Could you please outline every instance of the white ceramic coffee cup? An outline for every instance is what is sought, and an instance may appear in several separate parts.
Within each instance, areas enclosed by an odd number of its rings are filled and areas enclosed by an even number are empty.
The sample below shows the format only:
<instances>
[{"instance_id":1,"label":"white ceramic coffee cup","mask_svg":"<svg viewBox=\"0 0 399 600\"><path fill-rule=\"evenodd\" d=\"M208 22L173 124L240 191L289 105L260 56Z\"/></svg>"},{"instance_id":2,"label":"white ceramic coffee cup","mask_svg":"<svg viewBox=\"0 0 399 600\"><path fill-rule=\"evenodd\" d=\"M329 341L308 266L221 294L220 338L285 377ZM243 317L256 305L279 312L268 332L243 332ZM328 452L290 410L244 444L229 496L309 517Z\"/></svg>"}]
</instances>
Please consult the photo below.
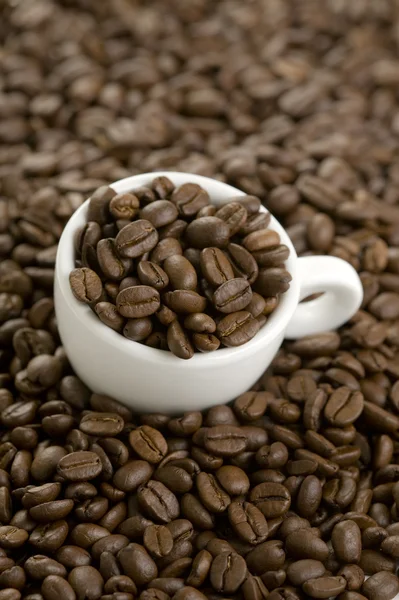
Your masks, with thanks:
<instances>
[{"instance_id":1,"label":"white ceramic coffee cup","mask_svg":"<svg viewBox=\"0 0 399 600\"><path fill-rule=\"evenodd\" d=\"M190 360L184 361L169 352L159 350L131 341L104 325L88 306L77 301L72 293L68 277L74 266L74 237L77 229L86 223L88 200L74 214L66 225L59 243L56 264L55 289L55 306L59 332L70 362L76 373L93 391L111 396L139 412L163 412L172 413L202 409L231 400L250 388L270 364L285 337L292 339L337 328L350 318L359 308L363 295L362 286L356 271L346 262L338 258L327 256L317 256L298 258L289 237L281 225L272 216L270 227L279 233L282 243L289 247L290 254L285 266L292 276L290 288L281 298L278 306L255 337L245 345L235 348L223 348L208 354L196 353ZM234 196L243 195L242 191L216 180L188 173L158 172L128 177L110 185L119 193L125 193L149 184L156 176L165 175L177 186L187 182L197 183L207 190L213 202L220 207ZM319 292L326 292L317 299L301 304L300 299Z\"/></svg>"}]
</instances>

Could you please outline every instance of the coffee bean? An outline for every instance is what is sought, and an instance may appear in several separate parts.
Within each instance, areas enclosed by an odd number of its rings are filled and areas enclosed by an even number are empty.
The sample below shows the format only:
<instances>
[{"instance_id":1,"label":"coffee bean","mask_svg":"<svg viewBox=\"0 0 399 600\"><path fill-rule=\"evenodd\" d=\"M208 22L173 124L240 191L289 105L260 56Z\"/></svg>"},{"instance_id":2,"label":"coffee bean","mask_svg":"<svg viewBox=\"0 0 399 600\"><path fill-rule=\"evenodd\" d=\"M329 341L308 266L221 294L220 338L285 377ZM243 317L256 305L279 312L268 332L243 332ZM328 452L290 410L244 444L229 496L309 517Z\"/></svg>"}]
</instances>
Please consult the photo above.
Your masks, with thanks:
<instances>
[{"instance_id":1,"label":"coffee bean","mask_svg":"<svg viewBox=\"0 0 399 600\"><path fill-rule=\"evenodd\" d=\"M95 311L97 315L104 324L116 331L121 332L124 325L125 321L121 316L118 311L116 306L109 302L98 302L95 306Z\"/></svg>"},{"instance_id":2,"label":"coffee bean","mask_svg":"<svg viewBox=\"0 0 399 600\"><path fill-rule=\"evenodd\" d=\"M105 437L117 435L121 432L124 426L124 422L121 416L115 413L99 412L90 412L85 414L81 420L79 426L80 430L89 435L99 437Z\"/></svg>"},{"instance_id":3,"label":"coffee bean","mask_svg":"<svg viewBox=\"0 0 399 600\"><path fill-rule=\"evenodd\" d=\"M319 578L324 576L326 569L321 561L310 559L301 559L303 560L298 560L290 564L287 570L287 575L290 581L294 585L299 586L303 585L306 581Z\"/></svg>"},{"instance_id":4,"label":"coffee bean","mask_svg":"<svg viewBox=\"0 0 399 600\"><path fill-rule=\"evenodd\" d=\"M142 341L149 337L153 329L153 325L151 319L147 317L143 317L141 318L129 319L123 328L123 336L133 341Z\"/></svg>"},{"instance_id":5,"label":"coffee bean","mask_svg":"<svg viewBox=\"0 0 399 600\"><path fill-rule=\"evenodd\" d=\"M181 502L181 507L182 515L184 516L192 522L194 526L202 530L214 529L214 517L202 504L194 495L187 493L183 495Z\"/></svg>"},{"instance_id":6,"label":"coffee bean","mask_svg":"<svg viewBox=\"0 0 399 600\"><path fill-rule=\"evenodd\" d=\"M244 278L234 278L227 281L221 285L215 290L214 297L214 302L216 309L223 313L232 313L243 309L252 301L252 292L249 284Z\"/></svg>"},{"instance_id":7,"label":"coffee bean","mask_svg":"<svg viewBox=\"0 0 399 600\"><path fill-rule=\"evenodd\" d=\"M186 333L180 324L176 319L169 326L167 332L167 342L169 350L175 355L180 358L184 359L188 359L192 357L194 353L194 350Z\"/></svg>"},{"instance_id":8,"label":"coffee bean","mask_svg":"<svg viewBox=\"0 0 399 600\"><path fill-rule=\"evenodd\" d=\"M363 408L363 395L359 392L353 392L351 393L349 389L340 387L330 397L324 409L324 414L327 420L333 425L343 427L350 424L355 421L362 412Z\"/></svg>"},{"instance_id":9,"label":"coffee bean","mask_svg":"<svg viewBox=\"0 0 399 600\"><path fill-rule=\"evenodd\" d=\"M338 571L338 575L343 577L346 581L346 586L347 590L359 590L364 582L364 573L362 569L357 565L346 565Z\"/></svg>"},{"instance_id":10,"label":"coffee bean","mask_svg":"<svg viewBox=\"0 0 399 600\"><path fill-rule=\"evenodd\" d=\"M192 217L201 209L209 204L210 200L208 193L202 188L199 185L191 183L185 183L174 190L171 196L171 200L177 207L180 214L188 217Z\"/></svg>"},{"instance_id":11,"label":"coffee bean","mask_svg":"<svg viewBox=\"0 0 399 600\"><path fill-rule=\"evenodd\" d=\"M200 263L202 274L211 285L217 286L221 285L227 281L234 278L234 274L233 269L227 257L219 248L213 247L202 249L200 256Z\"/></svg>"},{"instance_id":12,"label":"coffee bean","mask_svg":"<svg viewBox=\"0 0 399 600\"><path fill-rule=\"evenodd\" d=\"M262 295L267 297L274 296L285 292L289 288L289 284L292 278L288 271L280 267L271 267L259 271L259 274L254 285L254 290Z\"/></svg>"},{"instance_id":13,"label":"coffee bean","mask_svg":"<svg viewBox=\"0 0 399 600\"><path fill-rule=\"evenodd\" d=\"M188 259L180 255L174 255L168 257L164 262L164 268L169 278L172 289L179 290L191 290L195 291L197 287L197 274L194 267Z\"/></svg>"},{"instance_id":14,"label":"coffee bean","mask_svg":"<svg viewBox=\"0 0 399 600\"><path fill-rule=\"evenodd\" d=\"M106 223L108 219L109 207L110 202L113 197L116 196L116 192L111 188L106 186L102 186L95 191L92 195L90 199L88 210L88 216L87 214L88 221L94 221L102 225Z\"/></svg>"},{"instance_id":15,"label":"coffee bean","mask_svg":"<svg viewBox=\"0 0 399 600\"><path fill-rule=\"evenodd\" d=\"M46 502L42 504L32 507L29 512L31 517L36 521L46 523L50 521L56 521L64 518L70 513L74 506L74 501L66 499L64 500L55 500L50 502Z\"/></svg>"},{"instance_id":16,"label":"coffee bean","mask_svg":"<svg viewBox=\"0 0 399 600\"><path fill-rule=\"evenodd\" d=\"M161 264L168 258L175 255L182 255L183 251L182 247L180 243L177 239L170 237L166 237L161 240L157 244L150 254L150 260L156 263Z\"/></svg>"},{"instance_id":17,"label":"coffee bean","mask_svg":"<svg viewBox=\"0 0 399 600\"><path fill-rule=\"evenodd\" d=\"M195 291L189 290L175 290L164 293L164 298L165 304L173 311L180 314L201 313L205 310L206 304L206 299Z\"/></svg>"},{"instance_id":18,"label":"coffee bean","mask_svg":"<svg viewBox=\"0 0 399 600\"><path fill-rule=\"evenodd\" d=\"M122 316L129 318L142 318L153 314L160 308L160 300L159 293L155 288L144 285L140 285L126 288L119 293L116 300L117 309Z\"/></svg>"},{"instance_id":19,"label":"coffee bean","mask_svg":"<svg viewBox=\"0 0 399 600\"><path fill-rule=\"evenodd\" d=\"M397 577L392 574L385 571L381 571L373 575L366 580L362 586L362 590L367 598L371 600L372 598L376 600L392 600L399 591L399 583Z\"/></svg>"},{"instance_id":20,"label":"coffee bean","mask_svg":"<svg viewBox=\"0 0 399 600\"><path fill-rule=\"evenodd\" d=\"M66 600L75 600L76 596L73 589L66 579L58 575L50 575L44 579L41 589L42 595L45 600L56 600L56 598L62 597Z\"/></svg>"},{"instance_id":21,"label":"coffee bean","mask_svg":"<svg viewBox=\"0 0 399 600\"><path fill-rule=\"evenodd\" d=\"M317 560L323 562L327 559L329 551L325 542L313 534L313 532L309 529L302 529L293 532L288 535L286 539L286 550L294 557L299 559L306 558Z\"/></svg>"},{"instance_id":22,"label":"coffee bean","mask_svg":"<svg viewBox=\"0 0 399 600\"><path fill-rule=\"evenodd\" d=\"M229 243L227 247L228 256L232 265L234 273L236 277L242 277L248 280L251 285L256 281L259 273L259 269L256 261L253 255L241 245L233 243Z\"/></svg>"},{"instance_id":23,"label":"coffee bean","mask_svg":"<svg viewBox=\"0 0 399 600\"><path fill-rule=\"evenodd\" d=\"M291 501L290 495L287 489L282 484L267 482L254 487L250 493L250 500L259 508L266 518L273 518L281 516L289 509Z\"/></svg>"},{"instance_id":24,"label":"coffee bean","mask_svg":"<svg viewBox=\"0 0 399 600\"><path fill-rule=\"evenodd\" d=\"M159 558L166 556L170 553L173 547L173 539L172 535L166 526L160 525L152 525L147 527L144 533L144 539L143 537L144 544L149 553Z\"/></svg>"},{"instance_id":25,"label":"coffee bean","mask_svg":"<svg viewBox=\"0 0 399 600\"><path fill-rule=\"evenodd\" d=\"M138 277L143 285L152 287L159 291L164 288L169 284L169 278L165 271L158 265L150 261L140 261L137 268Z\"/></svg>"},{"instance_id":26,"label":"coffee bean","mask_svg":"<svg viewBox=\"0 0 399 600\"><path fill-rule=\"evenodd\" d=\"M252 504L248 502L240 502L239 500L235 500L230 505L228 509L228 514L230 523L237 535L245 541L251 544L258 544L264 541L268 535L268 527L267 522L261 511Z\"/></svg>"},{"instance_id":27,"label":"coffee bean","mask_svg":"<svg viewBox=\"0 0 399 600\"><path fill-rule=\"evenodd\" d=\"M332 542L335 553L339 560L346 563L356 563L360 560L362 544L360 530L357 524L349 519L336 524L332 532Z\"/></svg>"},{"instance_id":28,"label":"coffee bean","mask_svg":"<svg viewBox=\"0 0 399 600\"><path fill-rule=\"evenodd\" d=\"M102 467L100 459L94 452L81 451L79 452L74 452L66 455L58 462L57 471L61 476L69 481L86 481L89 479L93 479L101 473Z\"/></svg>"},{"instance_id":29,"label":"coffee bean","mask_svg":"<svg viewBox=\"0 0 399 600\"><path fill-rule=\"evenodd\" d=\"M156 245L158 241L158 234L154 226L148 220L140 219L127 225L120 230L115 239L116 249L120 256L126 258L136 258L152 250Z\"/></svg>"},{"instance_id":30,"label":"coffee bean","mask_svg":"<svg viewBox=\"0 0 399 600\"><path fill-rule=\"evenodd\" d=\"M103 590L104 581L100 573L93 566L87 565L89 566L82 566L76 567L68 574L68 582L74 591L76 595L77 600L83 600L84 598L91 599L98 598Z\"/></svg>"},{"instance_id":31,"label":"coffee bean","mask_svg":"<svg viewBox=\"0 0 399 600\"><path fill-rule=\"evenodd\" d=\"M259 330L260 326L258 322L252 317L251 313L244 311L237 311L229 314L220 320L217 326L217 334L223 345L230 347L240 346L253 338Z\"/></svg>"},{"instance_id":32,"label":"coffee bean","mask_svg":"<svg viewBox=\"0 0 399 600\"><path fill-rule=\"evenodd\" d=\"M143 546L133 543L132 543L121 550L118 554L118 559L122 567L124 573L132 579L137 586L142 586L149 583L151 581L158 575L158 570L156 565Z\"/></svg>"},{"instance_id":33,"label":"coffee bean","mask_svg":"<svg viewBox=\"0 0 399 600\"><path fill-rule=\"evenodd\" d=\"M168 225L176 220L178 216L178 211L175 204L167 200L157 200L145 206L141 211L141 218L148 221L153 224L154 227L159 228Z\"/></svg>"},{"instance_id":34,"label":"coffee bean","mask_svg":"<svg viewBox=\"0 0 399 600\"><path fill-rule=\"evenodd\" d=\"M246 564L244 558L233 552L230 553L221 553L213 560L210 571L210 581L213 588L217 591L225 593L235 593L244 581L246 573Z\"/></svg>"},{"instance_id":35,"label":"coffee bean","mask_svg":"<svg viewBox=\"0 0 399 600\"><path fill-rule=\"evenodd\" d=\"M42 525L38 525L29 536L29 543L40 551L53 552L62 546L68 534L68 523L64 520L60 520Z\"/></svg>"},{"instance_id":36,"label":"coffee bean","mask_svg":"<svg viewBox=\"0 0 399 600\"><path fill-rule=\"evenodd\" d=\"M168 177L164 176L157 176L152 182L151 187L157 197L164 198L168 196L172 193L175 188L174 184ZM136 195L138 192L140 198L144 197L147 203L156 199L151 194L150 196L151 189L147 188L139 188L139 190L135 190Z\"/></svg>"},{"instance_id":37,"label":"coffee bean","mask_svg":"<svg viewBox=\"0 0 399 600\"><path fill-rule=\"evenodd\" d=\"M185 233L185 238L187 242L191 247L201 249L211 247L223 248L227 246L230 236L230 229L227 223L217 217L211 216L193 220L187 227Z\"/></svg>"},{"instance_id":38,"label":"coffee bean","mask_svg":"<svg viewBox=\"0 0 399 600\"><path fill-rule=\"evenodd\" d=\"M132 261L128 258L120 258L118 255L114 238L106 238L100 240L97 245L97 259L102 272L108 278L115 281L120 281L127 275L132 266Z\"/></svg>"},{"instance_id":39,"label":"coffee bean","mask_svg":"<svg viewBox=\"0 0 399 600\"><path fill-rule=\"evenodd\" d=\"M131 193L127 193L123 194L117 194L111 198L109 205L109 210L111 215L116 219L120 219L131 220L137 215L140 204L139 198L135 194Z\"/></svg>"},{"instance_id":40,"label":"coffee bean","mask_svg":"<svg viewBox=\"0 0 399 600\"><path fill-rule=\"evenodd\" d=\"M344 591L346 586L346 582L344 578L339 576L324 576L314 579L310 579L303 584L303 589L311 598L328 598Z\"/></svg>"},{"instance_id":41,"label":"coffee bean","mask_svg":"<svg viewBox=\"0 0 399 600\"><path fill-rule=\"evenodd\" d=\"M136 453L145 460L151 463L156 463L160 462L167 452L167 444L165 439L161 433L155 429L147 425L143 425L132 431L129 436L129 442Z\"/></svg>"},{"instance_id":42,"label":"coffee bean","mask_svg":"<svg viewBox=\"0 0 399 600\"><path fill-rule=\"evenodd\" d=\"M55 560L44 555L34 555L26 560L24 567L30 577L34 579L42 580L48 576L53 575L66 578L65 577L67 573L65 566Z\"/></svg>"},{"instance_id":43,"label":"coffee bean","mask_svg":"<svg viewBox=\"0 0 399 600\"><path fill-rule=\"evenodd\" d=\"M10 525L5 525L0 527L0 547L6 549L11 549L20 547L25 543L29 536L27 532L23 529L18 528Z\"/></svg>"},{"instance_id":44,"label":"coffee bean","mask_svg":"<svg viewBox=\"0 0 399 600\"><path fill-rule=\"evenodd\" d=\"M77 300L89 304L96 302L100 299L103 292L101 280L93 270L84 267L75 269L71 272L69 278L72 291Z\"/></svg>"},{"instance_id":45,"label":"coffee bean","mask_svg":"<svg viewBox=\"0 0 399 600\"><path fill-rule=\"evenodd\" d=\"M153 481L151 480L139 488L137 495L139 504L148 515L155 520L162 523L168 523L179 516L180 509L178 501L175 495L159 481Z\"/></svg>"}]
</instances>

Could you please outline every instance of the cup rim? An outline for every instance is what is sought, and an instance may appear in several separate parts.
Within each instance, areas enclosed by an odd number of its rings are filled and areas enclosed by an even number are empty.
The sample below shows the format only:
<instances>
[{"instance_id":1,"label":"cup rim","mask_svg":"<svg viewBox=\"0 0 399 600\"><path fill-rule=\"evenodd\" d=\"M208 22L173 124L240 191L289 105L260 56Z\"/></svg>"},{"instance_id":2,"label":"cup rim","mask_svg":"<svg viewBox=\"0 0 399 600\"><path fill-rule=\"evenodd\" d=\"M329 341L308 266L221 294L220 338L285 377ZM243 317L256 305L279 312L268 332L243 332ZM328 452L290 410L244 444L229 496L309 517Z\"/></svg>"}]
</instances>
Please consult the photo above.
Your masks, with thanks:
<instances>
[{"instance_id":1,"label":"cup rim","mask_svg":"<svg viewBox=\"0 0 399 600\"><path fill-rule=\"evenodd\" d=\"M250 341L238 347L223 347L212 353L195 353L191 359L186 361L180 359L169 352L149 347L127 339L101 322L89 306L78 301L73 294L69 282L69 274L74 268L74 239L77 229L86 222L89 197L73 214L65 226L59 241L56 259L55 279L64 301L68 304L75 317L102 342L129 355L134 359L140 352L140 358L156 364L161 362L167 365L177 364L182 368L189 368L217 367L221 362L238 361L265 349L270 342L283 333L298 304L300 289L297 271L297 255L291 240L282 225L271 215L270 227L278 232L282 242L290 248L290 254L286 266L292 277L290 287L282 296L278 305L266 323ZM196 183L207 189L211 196L222 198L246 195L243 191L218 180L200 175L173 171L155 171L153 172L130 176L109 184L117 193L126 193L151 182L155 177L164 176L169 177L176 186L189 182ZM262 205L261 210L267 211Z\"/></svg>"}]
</instances>

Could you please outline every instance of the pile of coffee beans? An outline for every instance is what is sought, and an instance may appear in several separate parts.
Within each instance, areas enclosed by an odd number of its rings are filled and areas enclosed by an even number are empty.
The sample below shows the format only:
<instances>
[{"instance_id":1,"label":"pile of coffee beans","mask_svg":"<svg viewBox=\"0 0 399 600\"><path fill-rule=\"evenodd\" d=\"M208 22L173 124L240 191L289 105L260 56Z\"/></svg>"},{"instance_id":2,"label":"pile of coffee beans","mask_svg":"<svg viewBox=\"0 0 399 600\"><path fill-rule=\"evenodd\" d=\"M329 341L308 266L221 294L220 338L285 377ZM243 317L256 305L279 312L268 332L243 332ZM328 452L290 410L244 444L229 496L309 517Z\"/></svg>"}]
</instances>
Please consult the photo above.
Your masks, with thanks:
<instances>
[{"instance_id":1,"label":"pile of coffee beans","mask_svg":"<svg viewBox=\"0 0 399 600\"><path fill-rule=\"evenodd\" d=\"M155 348L168 349L181 359L190 359L195 351L206 352L217 350L220 344L231 347L242 345L253 338L278 304L279 296L288 289L291 276L283 266L290 253L288 247L280 242L279 233L267 228L271 214L261 210L261 199L249 195L233 198L218 210L212 203L208 192L195 183L186 183L176 188L168 177L158 176L149 186L134 190L130 193L118 194L110 187L104 186L96 190L89 201L87 223L77 232L75 245L77 254L76 267L70 274L71 289L78 300L89 305L105 324L129 339Z\"/></svg>"},{"instance_id":2,"label":"pile of coffee beans","mask_svg":"<svg viewBox=\"0 0 399 600\"><path fill-rule=\"evenodd\" d=\"M396 0L251 0L189 0L112 0L2 0L0 24L0 370L0 600L262 600L305 600L312 597L345 600L393 600L399 588L396 570L399 549L399 215L398 8ZM128 175L158 170L182 170L215 177L260 198L264 206L284 224L299 254L323 253L344 258L359 272L365 292L362 308L341 330L285 343L270 369L250 391L227 406L176 416L134 414L113 400L91 393L73 372L58 337L52 291L57 243L67 218L98 188Z\"/></svg>"}]
</instances>

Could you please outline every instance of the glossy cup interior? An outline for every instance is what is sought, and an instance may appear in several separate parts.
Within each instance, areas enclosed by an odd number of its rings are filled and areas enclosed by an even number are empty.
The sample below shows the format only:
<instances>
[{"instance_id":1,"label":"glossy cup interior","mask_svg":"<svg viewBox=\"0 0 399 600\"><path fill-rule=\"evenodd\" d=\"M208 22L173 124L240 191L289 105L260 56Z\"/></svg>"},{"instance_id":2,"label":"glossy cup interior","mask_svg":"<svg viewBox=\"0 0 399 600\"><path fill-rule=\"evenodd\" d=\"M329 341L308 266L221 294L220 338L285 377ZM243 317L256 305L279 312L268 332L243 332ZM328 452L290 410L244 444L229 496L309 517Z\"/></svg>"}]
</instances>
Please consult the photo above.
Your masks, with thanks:
<instances>
[{"instance_id":1,"label":"glossy cup interior","mask_svg":"<svg viewBox=\"0 0 399 600\"><path fill-rule=\"evenodd\" d=\"M279 233L282 243L289 247L290 254L285 266L292 276L290 288L281 298L278 306L258 333L251 341L242 346L234 348L222 348L210 354L197 353L189 360L183 361L169 352L156 349L131 341L104 325L87 305L78 302L72 293L69 282L69 275L74 267L74 240L76 232L86 221L88 200L76 211L67 224L60 239L56 263L55 300L60 335L72 365L80 377L95 391L106 393L141 410L157 410L157 394L164 394L163 401L158 400L163 410L168 410L168 402L173 404L173 411L186 410L194 404L197 408L228 401L246 389L249 382L244 371L242 379L243 383L232 396L230 391L223 393L223 388L231 389L227 381L224 386L222 381L211 390L213 397L200 401L197 388L196 400L190 403L190 393L213 372L212 380L217 381L217 370L222 369L226 378L226 368L244 368L256 357L258 362L262 352L280 343L286 327L298 303L299 295L299 283L296 274L296 253L288 236L280 224L272 217L269 227ZM244 195L242 191L219 181L193 174L170 172L157 172L130 177L110 185L119 193L124 193L149 184L156 176L165 175L177 186L187 182L198 183L208 191L214 204L221 206L235 196ZM134 389L143 375L133 367L140 364L154 375L141 387L140 395L148 393L148 401L121 392L122 387ZM95 377L88 373L95 370L87 353L90 348L93 354L100 352L101 345L101 356L105 357ZM131 361L132 369L128 372L120 369L115 353ZM262 360L259 375L272 358L267 351ZM86 346L86 354L82 355L80 348ZM115 379L114 385L109 384L109 378Z\"/></svg>"}]
</instances>

